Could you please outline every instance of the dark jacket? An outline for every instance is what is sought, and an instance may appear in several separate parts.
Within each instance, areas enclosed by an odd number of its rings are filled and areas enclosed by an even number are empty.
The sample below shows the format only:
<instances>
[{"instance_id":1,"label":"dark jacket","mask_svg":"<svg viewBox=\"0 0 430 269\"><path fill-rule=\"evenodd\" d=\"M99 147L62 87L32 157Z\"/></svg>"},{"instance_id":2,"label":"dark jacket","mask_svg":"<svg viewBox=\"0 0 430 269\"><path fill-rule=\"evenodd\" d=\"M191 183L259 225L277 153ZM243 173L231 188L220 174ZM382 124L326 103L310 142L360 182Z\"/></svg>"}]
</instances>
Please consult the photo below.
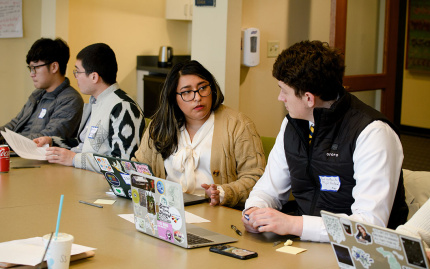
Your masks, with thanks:
<instances>
[{"instance_id":1,"label":"dark jacket","mask_svg":"<svg viewBox=\"0 0 430 269\"><path fill-rule=\"evenodd\" d=\"M9 122L0 128L1 131L7 128L15 132L19 133L31 139L43 136L59 136L67 138L75 136L80 122L83 110L83 100L80 94L74 88L70 86L70 82L67 77L64 82L57 87L53 92L47 92L43 89L37 89L29 96L28 100L18 115ZM28 132L22 133L28 121L32 115L40 115L42 109L47 110L43 118L35 117L32 125L27 127Z\"/></svg>"},{"instance_id":2,"label":"dark jacket","mask_svg":"<svg viewBox=\"0 0 430 269\"><path fill-rule=\"evenodd\" d=\"M355 186L353 156L357 139L361 132L372 122L376 120L384 121L395 130L397 129L379 112L368 106L346 91L329 109L319 108L314 109L315 129L311 144L309 144L309 121L294 119L287 115L289 123L286 128L284 136L284 144L287 161L290 168L292 187L292 192L298 204L298 214L303 215L309 215L320 216L320 210L325 210L335 213L343 213L351 215L351 205L355 202L351 192ZM394 203L389 222L387 227L394 228L406 221L408 209L406 204L402 172L400 176ZM320 177L325 175L332 176L339 176L340 183L339 191L321 191Z\"/></svg>"}]
</instances>

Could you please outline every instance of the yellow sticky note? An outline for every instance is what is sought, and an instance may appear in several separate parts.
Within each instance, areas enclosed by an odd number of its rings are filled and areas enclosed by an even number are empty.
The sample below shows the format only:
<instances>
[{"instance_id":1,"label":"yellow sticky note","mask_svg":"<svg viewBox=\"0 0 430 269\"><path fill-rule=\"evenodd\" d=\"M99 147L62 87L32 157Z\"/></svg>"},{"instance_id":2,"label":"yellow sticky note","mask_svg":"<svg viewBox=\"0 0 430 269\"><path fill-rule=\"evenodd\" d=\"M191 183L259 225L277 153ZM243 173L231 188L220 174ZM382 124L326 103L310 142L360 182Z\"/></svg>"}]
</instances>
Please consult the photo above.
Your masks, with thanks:
<instances>
[{"instance_id":1,"label":"yellow sticky note","mask_svg":"<svg viewBox=\"0 0 430 269\"><path fill-rule=\"evenodd\" d=\"M306 249L296 247L288 246L284 246L275 250L281 252L282 252L290 254L294 254L295 255L302 252L306 251Z\"/></svg>"},{"instance_id":2,"label":"yellow sticky note","mask_svg":"<svg viewBox=\"0 0 430 269\"><path fill-rule=\"evenodd\" d=\"M106 204L111 205L116 202L115 201L115 200L98 199L97 199L94 203L99 204Z\"/></svg>"}]
</instances>

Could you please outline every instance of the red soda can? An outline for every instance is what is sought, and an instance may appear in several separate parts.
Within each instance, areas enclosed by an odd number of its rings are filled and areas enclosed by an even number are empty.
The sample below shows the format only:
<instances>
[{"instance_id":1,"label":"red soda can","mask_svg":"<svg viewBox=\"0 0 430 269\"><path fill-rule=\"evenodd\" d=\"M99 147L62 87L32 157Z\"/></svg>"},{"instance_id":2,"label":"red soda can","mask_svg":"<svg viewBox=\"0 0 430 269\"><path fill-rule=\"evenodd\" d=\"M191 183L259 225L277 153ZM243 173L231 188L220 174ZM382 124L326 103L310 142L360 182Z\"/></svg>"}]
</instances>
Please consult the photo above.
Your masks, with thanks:
<instances>
[{"instance_id":1,"label":"red soda can","mask_svg":"<svg viewBox=\"0 0 430 269\"><path fill-rule=\"evenodd\" d=\"M10 151L8 145L0 145L0 173L4 173L9 172L10 164Z\"/></svg>"}]
</instances>

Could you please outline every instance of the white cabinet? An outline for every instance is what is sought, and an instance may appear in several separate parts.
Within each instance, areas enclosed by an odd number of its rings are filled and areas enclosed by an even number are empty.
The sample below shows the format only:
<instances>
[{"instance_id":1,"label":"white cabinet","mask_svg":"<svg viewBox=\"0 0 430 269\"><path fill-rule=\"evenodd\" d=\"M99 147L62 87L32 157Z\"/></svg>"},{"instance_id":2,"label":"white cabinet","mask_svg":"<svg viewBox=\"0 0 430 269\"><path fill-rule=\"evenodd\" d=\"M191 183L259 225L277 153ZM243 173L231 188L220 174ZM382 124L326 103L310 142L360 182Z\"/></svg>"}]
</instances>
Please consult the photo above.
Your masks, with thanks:
<instances>
[{"instance_id":1,"label":"white cabinet","mask_svg":"<svg viewBox=\"0 0 430 269\"><path fill-rule=\"evenodd\" d=\"M192 19L192 12L195 0L166 0L166 19L179 20L186 20L191 21Z\"/></svg>"}]
</instances>

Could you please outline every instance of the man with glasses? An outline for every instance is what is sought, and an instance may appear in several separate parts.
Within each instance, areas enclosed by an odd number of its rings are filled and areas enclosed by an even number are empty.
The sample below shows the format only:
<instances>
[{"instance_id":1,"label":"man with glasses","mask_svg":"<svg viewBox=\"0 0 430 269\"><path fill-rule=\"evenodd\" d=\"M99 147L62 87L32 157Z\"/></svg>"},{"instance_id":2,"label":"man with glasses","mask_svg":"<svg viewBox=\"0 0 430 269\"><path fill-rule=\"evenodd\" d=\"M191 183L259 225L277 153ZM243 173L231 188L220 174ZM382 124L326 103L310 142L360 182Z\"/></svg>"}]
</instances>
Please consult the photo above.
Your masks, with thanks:
<instances>
[{"instance_id":1,"label":"man with glasses","mask_svg":"<svg viewBox=\"0 0 430 269\"><path fill-rule=\"evenodd\" d=\"M33 92L24 106L17 116L0 128L3 132L7 128L24 136L33 139L42 136L60 136L66 138L74 137L76 135L82 114L83 100L81 96L74 88L70 86L70 81L65 75L68 61L70 56L69 48L65 42L58 38L54 40L46 38L41 38L33 44L26 57L27 66L30 72L30 76L36 88ZM3 139L0 134L0 145Z\"/></svg>"},{"instance_id":2,"label":"man with glasses","mask_svg":"<svg viewBox=\"0 0 430 269\"><path fill-rule=\"evenodd\" d=\"M85 104L82 119L78 131L78 136L72 139L65 139L61 137L42 137L33 139L39 147L48 144L53 147L47 149L47 160L51 163L57 163L98 172L101 170L93 157L93 153L125 159L130 159L138 148L145 125L143 113L137 103L132 100L124 91L120 89L116 79L118 68L115 53L107 44L97 43L86 47L79 52L73 72L82 94L91 95L89 104Z\"/></svg>"}]
</instances>

